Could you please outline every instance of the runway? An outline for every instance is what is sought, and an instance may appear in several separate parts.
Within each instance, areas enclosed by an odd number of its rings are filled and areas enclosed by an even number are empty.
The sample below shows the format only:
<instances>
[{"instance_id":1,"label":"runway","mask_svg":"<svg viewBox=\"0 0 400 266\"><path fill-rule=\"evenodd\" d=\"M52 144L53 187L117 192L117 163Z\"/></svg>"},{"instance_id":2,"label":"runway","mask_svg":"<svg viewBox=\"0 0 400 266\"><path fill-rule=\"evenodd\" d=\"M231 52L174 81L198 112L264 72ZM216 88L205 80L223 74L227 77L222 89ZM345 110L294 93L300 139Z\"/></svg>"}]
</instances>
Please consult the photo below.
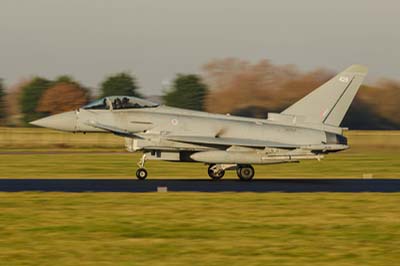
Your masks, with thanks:
<instances>
[{"instance_id":1,"label":"runway","mask_svg":"<svg viewBox=\"0 0 400 266\"><path fill-rule=\"evenodd\" d=\"M0 179L0 192L7 192L35 191L52 192L155 192L159 189L163 190L179 192L400 192L400 179L256 179L250 182L245 182L237 180L225 180L215 181L199 179L151 179L147 180L125 179Z\"/></svg>"}]
</instances>

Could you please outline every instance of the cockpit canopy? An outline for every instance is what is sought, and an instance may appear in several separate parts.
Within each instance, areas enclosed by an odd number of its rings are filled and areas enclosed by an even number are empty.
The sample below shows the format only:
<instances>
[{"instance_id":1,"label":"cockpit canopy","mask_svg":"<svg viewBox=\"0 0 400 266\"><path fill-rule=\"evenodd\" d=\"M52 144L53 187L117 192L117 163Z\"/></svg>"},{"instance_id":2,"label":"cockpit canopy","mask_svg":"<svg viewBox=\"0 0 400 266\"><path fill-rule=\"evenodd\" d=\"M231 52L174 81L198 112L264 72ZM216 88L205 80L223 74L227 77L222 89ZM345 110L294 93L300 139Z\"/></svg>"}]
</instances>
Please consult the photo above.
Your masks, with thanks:
<instances>
[{"instance_id":1,"label":"cockpit canopy","mask_svg":"<svg viewBox=\"0 0 400 266\"><path fill-rule=\"evenodd\" d=\"M159 106L159 104L146 100L134 97L128 96L108 96L110 97L105 97L97 100L86 105L82 107L83 109L102 110L107 110L114 109L112 110L125 109L151 108Z\"/></svg>"}]
</instances>

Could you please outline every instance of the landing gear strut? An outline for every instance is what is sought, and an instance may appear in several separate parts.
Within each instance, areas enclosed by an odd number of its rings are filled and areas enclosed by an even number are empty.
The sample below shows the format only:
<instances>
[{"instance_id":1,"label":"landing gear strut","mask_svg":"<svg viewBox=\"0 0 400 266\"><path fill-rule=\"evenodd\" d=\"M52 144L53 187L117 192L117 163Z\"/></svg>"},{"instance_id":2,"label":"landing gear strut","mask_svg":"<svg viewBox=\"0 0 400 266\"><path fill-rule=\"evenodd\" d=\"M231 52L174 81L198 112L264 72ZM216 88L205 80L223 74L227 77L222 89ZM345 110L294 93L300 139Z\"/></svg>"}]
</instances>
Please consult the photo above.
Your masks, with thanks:
<instances>
[{"instance_id":1,"label":"landing gear strut","mask_svg":"<svg viewBox=\"0 0 400 266\"><path fill-rule=\"evenodd\" d=\"M137 165L139 166L139 168L136 172L136 176L139 180L143 180L146 179L147 175L148 175L147 171L144 167L145 162L146 158L146 156L144 153Z\"/></svg>"},{"instance_id":2,"label":"landing gear strut","mask_svg":"<svg viewBox=\"0 0 400 266\"><path fill-rule=\"evenodd\" d=\"M240 180L245 181L249 181L253 179L255 173L254 168L250 165L238 165L236 170L237 172L237 174Z\"/></svg>"},{"instance_id":3,"label":"landing gear strut","mask_svg":"<svg viewBox=\"0 0 400 266\"><path fill-rule=\"evenodd\" d=\"M209 177L210 177L214 180L219 180L224 176L225 172L225 170L220 167L219 167L215 164L210 164L208 168L208 173Z\"/></svg>"}]
</instances>

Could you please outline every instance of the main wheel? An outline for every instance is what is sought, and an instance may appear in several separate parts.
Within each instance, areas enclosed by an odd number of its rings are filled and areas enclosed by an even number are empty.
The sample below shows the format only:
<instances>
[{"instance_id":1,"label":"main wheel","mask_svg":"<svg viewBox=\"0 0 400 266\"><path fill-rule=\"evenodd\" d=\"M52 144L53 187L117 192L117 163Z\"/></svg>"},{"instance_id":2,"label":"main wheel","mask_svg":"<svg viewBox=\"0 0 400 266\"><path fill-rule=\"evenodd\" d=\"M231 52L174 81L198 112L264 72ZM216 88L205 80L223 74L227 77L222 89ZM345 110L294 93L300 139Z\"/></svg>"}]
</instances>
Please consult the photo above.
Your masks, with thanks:
<instances>
[{"instance_id":1,"label":"main wheel","mask_svg":"<svg viewBox=\"0 0 400 266\"><path fill-rule=\"evenodd\" d=\"M225 172L224 170L214 171L214 170L216 166L215 164L211 164L208 168L208 173L209 177L210 177L214 180L219 180L224 176Z\"/></svg>"},{"instance_id":2,"label":"main wheel","mask_svg":"<svg viewBox=\"0 0 400 266\"><path fill-rule=\"evenodd\" d=\"M253 179L255 173L254 168L250 165L238 165L237 168L237 174L240 180L247 181L249 181Z\"/></svg>"},{"instance_id":3,"label":"main wheel","mask_svg":"<svg viewBox=\"0 0 400 266\"><path fill-rule=\"evenodd\" d=\"M136 175L139 180L143 180L146 179L147 175L147 170L143 168L139 168L136 172Z\"/></svg>"}]
</instances>

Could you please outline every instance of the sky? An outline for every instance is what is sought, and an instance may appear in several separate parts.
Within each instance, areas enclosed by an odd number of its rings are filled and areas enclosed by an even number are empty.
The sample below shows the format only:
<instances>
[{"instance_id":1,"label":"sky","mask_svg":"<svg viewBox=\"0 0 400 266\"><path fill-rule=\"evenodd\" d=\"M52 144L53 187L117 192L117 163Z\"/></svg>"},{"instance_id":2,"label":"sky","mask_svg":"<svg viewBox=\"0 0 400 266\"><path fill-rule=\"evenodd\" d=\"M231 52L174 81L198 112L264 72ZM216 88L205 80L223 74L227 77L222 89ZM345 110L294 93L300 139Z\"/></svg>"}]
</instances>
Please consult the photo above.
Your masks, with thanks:
<instances>
[{"instance_id":1,"label":"sky","mask_svg":"<svg viewBox=\"0 0 400 266\"><path fill-rule=\"evenodd\" d=\"M24 77L39 75L51 78L67 74L86 85L95 88L108 75L123 71L135 74L143 94L161 94L163 87L178 73L201 73L201 67L212 59L234 57L255 62L266 58L277 64L295 64L304 72L320 66L337 72L354 63L366 64L369 68L369 83L380 77L385 77L400 80L400 0L338 0L332 1L310 0L295 1L291 0L241 0L165 0L37 0L33 1L13 0L0 0L0 76L8 84L12 84Z\"/></svg>"}]
</instances>

